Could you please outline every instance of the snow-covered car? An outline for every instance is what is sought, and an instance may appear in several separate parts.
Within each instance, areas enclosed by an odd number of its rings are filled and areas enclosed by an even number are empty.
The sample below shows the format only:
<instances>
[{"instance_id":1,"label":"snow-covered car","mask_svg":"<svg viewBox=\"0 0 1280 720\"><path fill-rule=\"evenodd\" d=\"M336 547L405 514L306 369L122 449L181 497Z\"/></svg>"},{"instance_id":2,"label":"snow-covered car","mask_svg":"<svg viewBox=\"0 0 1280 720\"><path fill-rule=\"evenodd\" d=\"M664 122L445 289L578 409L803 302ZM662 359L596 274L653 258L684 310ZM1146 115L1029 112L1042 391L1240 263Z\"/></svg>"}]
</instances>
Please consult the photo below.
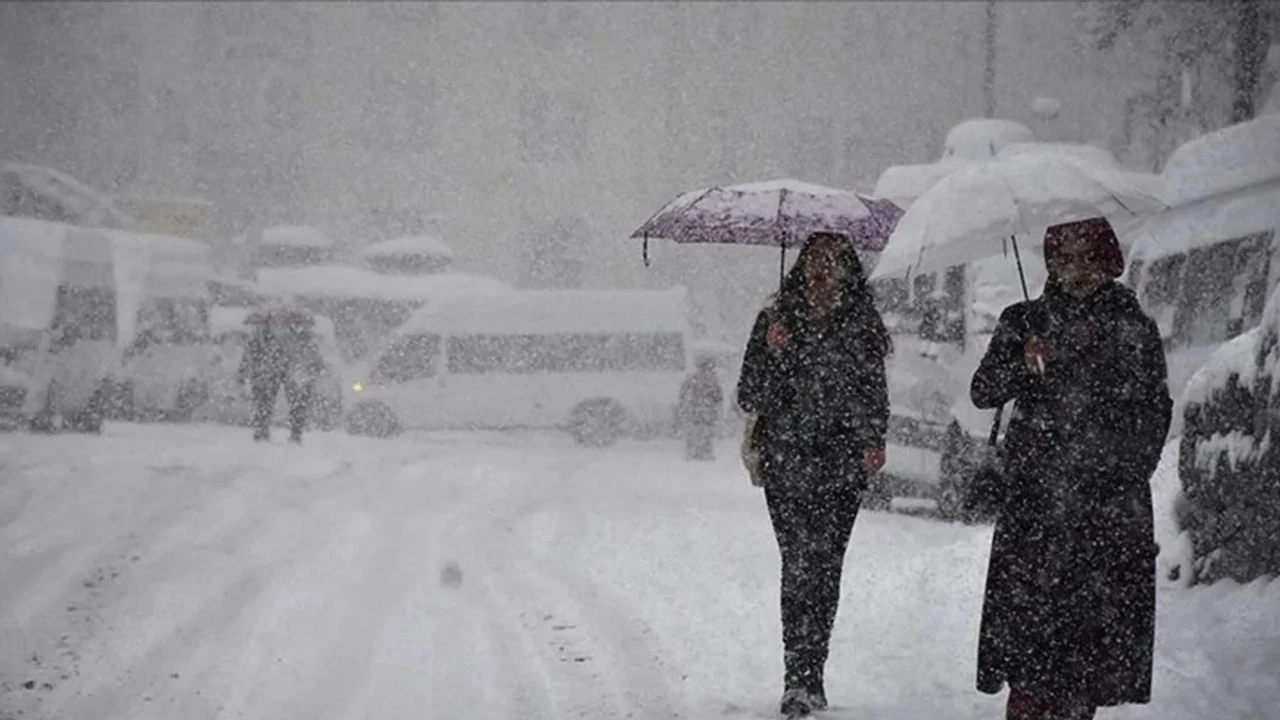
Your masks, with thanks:
<instances>
[{"instance_id":1,"label":"snow-covered car","mask_svg":"<svg viewBox=\"0 0 1280 720\"><path fill-rule=\"evenodd\" d=\"M212 343L205 374L210 378L207 400L194 411L192 419L238 425L249 425L252 415L250 389L238 381L238 370L250 335L244 321L250 312L248 308L216 306L209 311ZM326 373L315 383L309 417L309 425L325 430L336 428L342 418L343 404L344 367L337 349L332 321L323 317L315 317L315 332L321 353L325 361ZM282 391L277 399L273 423L279 425L287 424L288 406Z\"/></svg>"}]
</instances>

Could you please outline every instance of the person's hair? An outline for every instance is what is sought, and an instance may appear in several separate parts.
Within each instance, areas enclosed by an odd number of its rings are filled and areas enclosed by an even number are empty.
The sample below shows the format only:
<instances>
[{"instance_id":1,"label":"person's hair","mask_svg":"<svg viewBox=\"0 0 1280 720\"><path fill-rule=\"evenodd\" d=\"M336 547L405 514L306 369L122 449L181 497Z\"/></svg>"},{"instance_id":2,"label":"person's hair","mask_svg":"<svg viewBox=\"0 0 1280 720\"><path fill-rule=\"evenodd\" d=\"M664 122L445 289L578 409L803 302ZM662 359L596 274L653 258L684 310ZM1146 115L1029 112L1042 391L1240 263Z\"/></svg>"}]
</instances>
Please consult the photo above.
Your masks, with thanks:
<instances>
[{"instance_id":1,"label":"person's hair","mask_svg":"<svg viewBox=\"0 0 1280 720\"><path fill-rule=\"evenodd\" d=\"M811 313L806 287L806 268L822 243L829 243L833 248L835 261L842 269L834 312L836 322L852 322L857 329L866 348L877 357L883 358L892 352L892 341L874 301L874 297L868 285L862 264L849 238L841 233L816 232L808 236L793 266L786 275L779 290L776 303L780 311L807 319Z\"/></svg>"},{"instance_id":2,"label":"person's hair","mask_svg":"<svg viewBox=\"0 0 1280 720\"><path fill-rule=\"evenodd\" d=\"M1080 238L1089 244L1101 269L1113 280L1124 273L1124 260L1119 241L1110 223L1103 217L1096 217L1083 220L1058 224L1047 228L1044 238L1044 256L1047 265L1061 252L1061 246L1071 238Z\"/></svg>"}]
</instances>

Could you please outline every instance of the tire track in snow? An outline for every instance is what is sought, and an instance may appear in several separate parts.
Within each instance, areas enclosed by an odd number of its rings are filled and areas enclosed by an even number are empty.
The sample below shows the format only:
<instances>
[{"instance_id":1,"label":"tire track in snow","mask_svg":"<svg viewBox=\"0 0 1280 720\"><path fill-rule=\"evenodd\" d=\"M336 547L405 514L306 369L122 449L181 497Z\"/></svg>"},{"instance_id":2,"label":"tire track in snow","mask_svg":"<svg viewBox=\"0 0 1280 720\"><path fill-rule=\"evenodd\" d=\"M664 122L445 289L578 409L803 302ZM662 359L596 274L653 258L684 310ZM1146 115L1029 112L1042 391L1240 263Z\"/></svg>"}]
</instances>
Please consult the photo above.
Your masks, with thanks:
<instances>
[{"instance_id":1,"label":"tire track in snow","mask_svg":"<svg viewBox=\"0 0 1280 720\"><path fill-rule=\"evenodd\" d=\"M531 477L518 492L500 501L487 525L491 537L509 533L509 542L494 542L488 567L498 597L527 598L522 616L524 631L535 639L537 662L549 668L562 716L576 715L619 718L638 717L649 718L686 716L685 704L662 669L662 654L647 625L621 600L535 548L553 537L565 542L569 529L562 519L567 509L581 516L584 510L576 505L575 470L582 465L580 457L556 456L546 468L554 480L554 492L547 491L548 478ZM532 536L521 538L518 528ZM546 522L538 534L539 520Z\"/></svg>"},{"instance_id":2,"label":"tire track in snow","mask_svg":"<svg viewBox=\"0 0 1280 720\"><path fill-rule=\"evenodd\" d=\"M333 479L351 466L344 460L323 476L304 480L294 477L283 481L270 469L240 466L201 480L200 487L215 487L205 502L189 499L186 486L169 493L174 501L158 504L129 535L132 551L147 554L150 560L126 579L149 590L144 598L124 595L111 604L89 609L106 632L95 632L80 640L77 665L85 654L93 656L98 667L110 669L97 685L81 685L74 695L88 703L80 715L75 698L53 697L51 701L73 704L68 712L56 711L55 717L100 717L100 706L108 702L121 707L120 714L106 716L132 717L147 708L138 704L189 685L194 673L187 672L187 682L172 682L172 668L190 666L190 641L225 642L224 632L250 613L284 568L297 561L333 525L307 519L324 507L341 512L343 505L322 494L308 502L291 495L305 483ZM192 550L206 550L216 542L227 548L248 547L247 557L263 556L267 559L242 565L243 559L231 551L194 558L196 562L213 560L226 579L201 571L198 578L191 578ZM163 595L166 583L174 596L200 586L204 594L193 603L157 607L156 595ZM111 698L101 697L104 684L111 686ZM280 516L281 500L288 515ZM124 648L124 656L111 657ZM196 654L205 645L195 645ZM138 627L151 630L139 634Z\"/></svg>"}]
</instances>

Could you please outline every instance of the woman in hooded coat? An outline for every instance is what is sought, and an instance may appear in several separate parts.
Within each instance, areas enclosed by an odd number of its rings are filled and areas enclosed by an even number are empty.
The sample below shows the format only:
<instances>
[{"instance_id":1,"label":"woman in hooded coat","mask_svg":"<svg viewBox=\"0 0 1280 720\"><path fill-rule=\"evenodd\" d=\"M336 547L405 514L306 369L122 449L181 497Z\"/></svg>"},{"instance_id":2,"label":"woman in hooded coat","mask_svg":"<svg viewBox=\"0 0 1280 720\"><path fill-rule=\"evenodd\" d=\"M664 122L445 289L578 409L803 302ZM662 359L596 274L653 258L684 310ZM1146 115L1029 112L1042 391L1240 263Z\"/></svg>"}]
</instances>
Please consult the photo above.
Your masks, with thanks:
<instances>
[{"instance_id":1,"label":"woman in hooded coat","mask_svg":"<svg viewBox=\"0 0 1280 720\"><path fill-rule=\"evenodd\" d=\"M1015 403L1002 450L1004 486L988 569L978 651L977 689L993 694L1010 685L1006 720L1088 720L1102 706L1150 701L1155 612L1155 546L1149 480L1159 460L1172 412L1160 333L1129 289L1116 281L1124 266L1116 236L1106 219L1098 218L1049 227L1043 249L1049 277L1042 297L1006 307L970 387L976 407L993 408Z\"/></svg>"},{"instance_id":2,"label":"woman in hooded coat","mask_svg":"<svg viewBox=\"0 0 1280 720\"><path fill-rule=\"evenodd\" d=\"M888 407L885 359L891 347L888 334L873 303L860 262L848 237L820 232L810 236L772 305L758 315L745 354L736 397L742 410L755 417L750 444L759 457L759 474L781 557L781 597L785 674L781 711L794 717L827 707L823 675L839 599L842 562L868 476L883 466Z\"/></svg>"}]
</instances>

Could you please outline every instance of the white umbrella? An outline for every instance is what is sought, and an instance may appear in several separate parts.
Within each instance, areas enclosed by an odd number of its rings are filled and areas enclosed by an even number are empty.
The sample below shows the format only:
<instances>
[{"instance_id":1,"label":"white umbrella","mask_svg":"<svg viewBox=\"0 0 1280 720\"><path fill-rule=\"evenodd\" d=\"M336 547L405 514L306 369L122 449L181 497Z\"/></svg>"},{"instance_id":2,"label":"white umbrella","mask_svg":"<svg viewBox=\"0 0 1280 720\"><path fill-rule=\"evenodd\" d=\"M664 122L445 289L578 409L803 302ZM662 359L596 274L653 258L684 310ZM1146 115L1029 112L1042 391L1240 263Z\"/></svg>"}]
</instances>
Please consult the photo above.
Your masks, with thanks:
<instances>
[{"instance_id":1,"label":"white umbrella","mask_svg":"<svg viewBox=\"0 0 1280 720\"><path fill-rule=\"evenodd\" d=\"M871 277L875 278L933 271L995 255L1006 248L1010 240L1018 261L1017 235L1038 240L1048 226L1100 216L1122 226L1141 216L1165 208L1152 187L1129 173L1057 153L1033 153L1010 156L958 169L921 195L900 219Z\"/></svg>"}]
</instances>

